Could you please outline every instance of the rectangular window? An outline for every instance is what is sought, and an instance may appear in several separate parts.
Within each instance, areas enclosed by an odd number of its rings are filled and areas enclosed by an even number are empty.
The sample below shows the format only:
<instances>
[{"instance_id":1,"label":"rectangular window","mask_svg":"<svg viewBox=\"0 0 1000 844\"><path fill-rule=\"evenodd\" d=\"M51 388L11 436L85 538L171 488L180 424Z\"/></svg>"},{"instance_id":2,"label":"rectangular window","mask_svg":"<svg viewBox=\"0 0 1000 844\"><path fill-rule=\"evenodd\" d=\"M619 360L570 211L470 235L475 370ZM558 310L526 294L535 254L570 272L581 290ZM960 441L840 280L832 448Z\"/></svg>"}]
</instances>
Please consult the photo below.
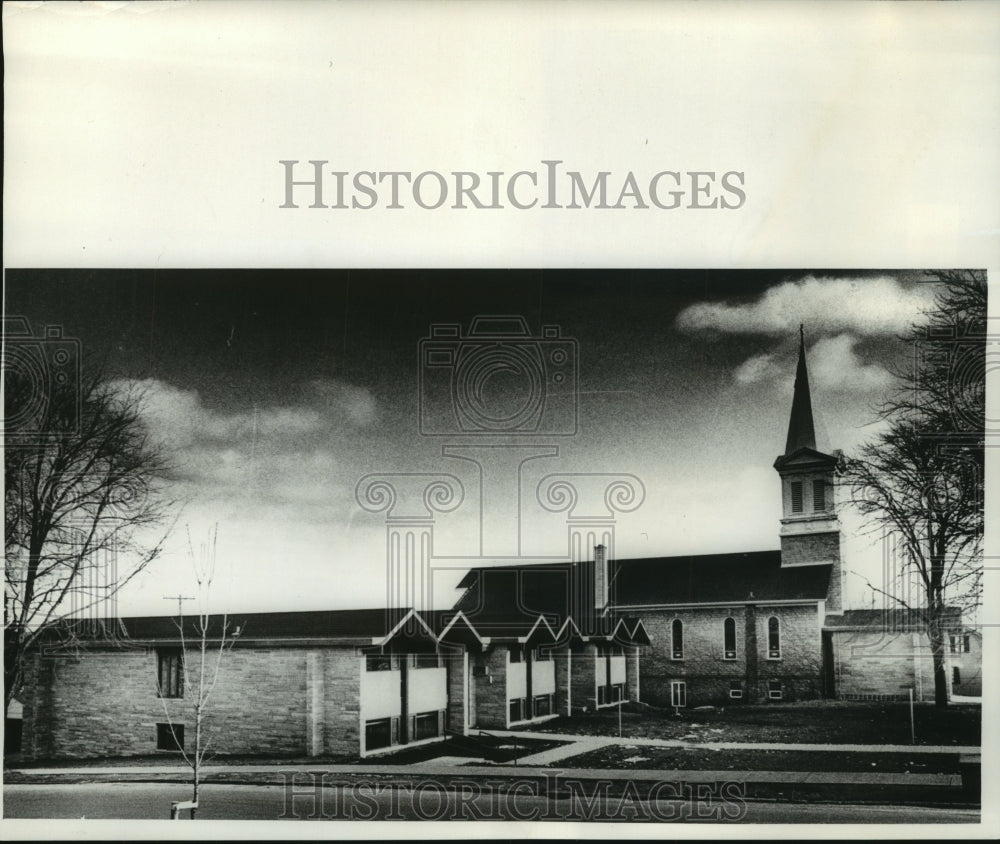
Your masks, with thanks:
<instances>
[{"instance_id":1,"label":"rectangular window","mask_svg":"<svg viewBox=\"0 0 1000 844\"><path fill-rule=\"evenodd\" d=\"M436 668L440 667L440 661L438 653L419 653L414 655L413 665L415 669L428 668Z\"/></svg>"},{"instance_id":2,"label":"rectangular window","mask_svg":"<svg viewBox=\"0 0 1000 844\"><path fill-rule=\"evenodd\" d=\"M813 510L820 513L826 509L825 490L825 482L822 480L815 480L812 482L813 496Z\"/></svg>"},{"instance_id":3,"label":"rectangular window","mask_svg":"<svg viewBox=\"0 0 1000 844\"><path fill-rule=\"evenodd\" d=\"M521 699L513 699L509 701L509 721L512 723L522 720Z\"/></svg>"},{"instance_id":4,"label":"rectangular window","mask_svg":"<svg viewBox=\"0 0 1000 844\"><path fill-rule=\"evenodd\" d=\"M182 698L184 693L183 684L183 654L180 648L162 648L157 650L157 686L159 696L165 698Z\"/></svg>"},{"instance_id":5,"label":"rectangular window","mask_svg":"<svg viewBox=\"0 0 1000 844\"><path fill-rule=\"evenodd\" d=\"M157 743L157 750L175 751L184 748L184 724L157 723L156 727Z\"/></svg>"},{"instance_id":6,"label":"rectangular window","mask_svg":"<svg viewBox=\"0 0 1000 844\"><path fill-rule=\"evenodd\" d=\"M960 668L957 666L953 666L953 677L952 679L953 685L959 685L961 682Z\"/></svg>"},{"instance_id":7,"label":"rectangular window","mask_svg":"<svg viewBox=\"0 0 1000 844\"><path fill-rule=\"evenodd\" d=\"M416 714L414 725L414 739L418 740L437 737L439 734L439 715L437 711L432 712Z\"/></svg>"},{"instance_id":8,"label":"rectangular window","mask_svg":"<svg viewBox=\"0 0 1000 844\"><path fill-rule=\"evenodd\" d=\"M379 671L387 671L392 670L392 658L391 654L375 653L370 653L366 655L366 671L372 672Z\"/></svg>"},{"instance_id":9,"label":"rectangular window","mask_svg":"<svg viewBox=\"0 0 1000 844\"><path fill-rule=\"evenodd\" d=\"M551 695L539 695L534 698L534 717L541 717L551 714L552 704Z\"/></svg>"},{"instance_id":10,"label":"rectangular window","mask_svg":"<svg viewBox=\"0 0 1000 844\"><path fill-rule=\"evenodd\" d=\"M951 653L958 653L957 637L952 634L949 638L949 648Z\"/></svg>"},{"instance_id":11,"label":"rectangular window","mask_svg":"<svg viewBox=\"0 0 1000 844\"><path fill-rule=\"evenodd\" d=\"M792 512L795 513L799 513L803 511L803 483L800 481L792 481L790 485Z\"/></svg>"},{"instance_id":12,"label":"rectangular window","mask_svg":"<svg viewBox=\"0 0 1000 844\"><path fill-rule=\"evenodd\" d=\"M622 684L616 684L613 688L613 702L617 703L623 701L624 697L624 688Z\"/></svg>"},{"instance_id":13,"label":"rectangular window","mask_svg":"<svg viewBox=\"0 0 1000 844\"><path fill-rule=\"evenodd\" d=\"M970 652L970 634L963 634L963 652L968 653Z\"/></svg>"},{"instance_id":14,"label":"rectangular window","mask_svg":"<svg viewBox=\"0 0 1000 844\"><path fill-rule=\"evenodd\" d=\"M671 705L675 707L686 707L686 682L674 680L670 682Z\"/></svg>"},{"instance_id":15,"label":"rectangular window","mask_svg":"<svg viewBox=\"0 0 1000 844\"><path fill-rule=\"evenodd\" d=\"M607 686L603 685L598 687L598 705L606 705L609 701L609 690Z\"/></svg>"},{"instance_id":16,"label":"rectangular window","mask_svg":"<svg viewBox=\"0 0 1000 844\"><path fill-rule=\"evenodd\" d=\"M365 725L365 746L366 750L378 749L391 746L392 740L391 720L387 718L375 720L367 721Z\"/></svg>"},{"instance_id":17,"label":"rectangular window","mask_svg":"<svg viewBox=\"0 0 1000 844\"><path fill-rule=\"evenodd\" d=\"M768 697L772 700L781 700L783 697L783 691L781 681L773 680L768 682Z\"/></svg>"},{"instance_id":18,"label":"rectangular window","mask_svg":"<svg viewBox=\"0 0 1000 844\"><path fill-rule=\"evenodd\" d=\"M742 681L730 681L729 697L732 699L742 699L743 695L742 685Z\"/></svg>"},{"instance_id":19,"label":"rectangular window","mask_svg":"<svg viewBox=\"0 0 1000 844\"><path fill-rule=\"evenodd\" d=\"M510 663L518 663L522 661L522 649L521 645L516 644L509 647L509 659Z\"/></svg>"}]
</instances>

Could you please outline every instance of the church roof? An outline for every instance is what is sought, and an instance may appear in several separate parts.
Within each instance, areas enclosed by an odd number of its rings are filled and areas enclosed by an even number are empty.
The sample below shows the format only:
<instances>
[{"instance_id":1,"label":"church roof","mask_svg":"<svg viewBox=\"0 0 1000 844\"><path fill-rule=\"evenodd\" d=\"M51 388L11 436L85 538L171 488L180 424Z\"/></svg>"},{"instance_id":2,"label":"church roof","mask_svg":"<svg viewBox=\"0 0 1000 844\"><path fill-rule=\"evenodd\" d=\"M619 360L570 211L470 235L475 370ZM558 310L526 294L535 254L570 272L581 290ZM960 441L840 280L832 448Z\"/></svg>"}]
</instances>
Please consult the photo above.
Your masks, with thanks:
<instances>
[{"instance_id":1,"label":"church roof","mask_svg":"<svg viewBox=\"0 0 1000 844\"><path fill-rule=\"evenodd\" d=\"M800 325L800 347L794 387L793 401L786 441L785 455L789 455L803 448L816 449L816 441L805 354L804 331Z\"/></svg>"},{"instance_id":2,"label":"church roof","mask_svg":"<svg viewBox=\"0 0 1000 844\"><path fill-rule=\"evenodd\" d=\"M631 559L612 561L611 600L614 605L636 607L655 605L762 602L784 600L821 600L826 598L831 568L830 564L787 567L781 568L781 551L769 551Z\"/></svg>"},{"instance_id":3,"label":"church roof","mask_svg":"<svg viewBox=\"0 0 1000 844\"><path fill-rule=\"evenodd\" d=\"M569 617L577 615L580 608L594 607L593 561L585 561L581 564L565 563L536 563L471 569L458 584L465 591L453 608L463 611L477 627L488 619L510 620L520 618L534 620L542 614L557 628Z\"/></svg>"},{"instance_id":4,"label":"church roof","mask_svg":"<svg viewBox=\"0 0 1000 844\"><path fill-rule=\"evenodd\" d=\"M395 630L411 611L405 608L379 608L320 611L262 612L250 613L232 612L228 614L228 636L240 629L239 641L360 640L384 637ZM114 639L147 642L179 642L178 617L174 616L148 616L64 621L49 630L49 637L58 640L103 641ZM197 615L185 615L183 619L185 640L190 644L200 636ZM218 637L222 629L222 615L213 613L209 618L208 634L210 638Z\"/></svg>"},{"instance_id":5,"label":"church roof","mask_svg":"<svg viewBox=\"0 0 1000 844\"><path fill-rule=\"evenodd\" d=\"M471 569L458 585L466 590L452 609L439 615L442 620L460 612L480 635L501 639L528 635L541 640L546 629L569 636L566 626L569 622L580 636L601 638L615 634L624 640L648 643L648 637L638 618L619 614L612 608L606 613L595 606L594 574L595 563L592 559L573 563L531 563Z\"/></svg>"},{"instance_id":6,"label":"church roof","mask_svg":"<svg viewBox=\"0 0 1000 844\"><path fill-rule=\"evenodd\" d=\"M845 610L841 615L829 615L823 626L829 629L870 629L898 632L922 631L926 629L926 608L913 608L893 607L891 608ZM962 627L961 610L956 607L944 607L944 624L950 628Z\"/></svg>"}]
</instances>

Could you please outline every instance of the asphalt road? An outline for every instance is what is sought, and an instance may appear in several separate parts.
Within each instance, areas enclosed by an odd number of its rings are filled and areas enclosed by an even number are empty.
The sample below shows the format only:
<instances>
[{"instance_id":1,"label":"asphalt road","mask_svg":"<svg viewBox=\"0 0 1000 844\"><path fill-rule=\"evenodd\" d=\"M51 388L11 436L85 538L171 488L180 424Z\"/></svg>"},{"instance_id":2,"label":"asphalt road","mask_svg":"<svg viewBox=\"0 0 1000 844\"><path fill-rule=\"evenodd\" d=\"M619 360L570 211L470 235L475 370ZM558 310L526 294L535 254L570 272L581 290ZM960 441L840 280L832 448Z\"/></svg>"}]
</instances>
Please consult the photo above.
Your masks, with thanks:
<instances>
[{"instance_id":1,"label":"asphalt road","mask_svg":"<svg viewBox=\"0 0 1000 844\"><path fill-rule=\"evenodd\" d=\"M432 783L421 788L373 788L370 784L349 790L338 787L297 794L290 806L283 786L211 785L202 787L200 819L251 820L285 819L344 820L616 820L691 821L761 823L979 823L979 810L968 809L870 805L758 803L729 799L726 795L683 801L666 799L638 802L619 797L597 802L563 798L552 802L534 793L527 781L520 787L507 782L502 791L492 791L484 783L469 783L463 790L445 789ZM6 785L3 790L3 816L7 818L168 819L171 801L190 800L190 786L178 784L120 783L88 783L68 785Z\"/></svg>"}]
</instances>

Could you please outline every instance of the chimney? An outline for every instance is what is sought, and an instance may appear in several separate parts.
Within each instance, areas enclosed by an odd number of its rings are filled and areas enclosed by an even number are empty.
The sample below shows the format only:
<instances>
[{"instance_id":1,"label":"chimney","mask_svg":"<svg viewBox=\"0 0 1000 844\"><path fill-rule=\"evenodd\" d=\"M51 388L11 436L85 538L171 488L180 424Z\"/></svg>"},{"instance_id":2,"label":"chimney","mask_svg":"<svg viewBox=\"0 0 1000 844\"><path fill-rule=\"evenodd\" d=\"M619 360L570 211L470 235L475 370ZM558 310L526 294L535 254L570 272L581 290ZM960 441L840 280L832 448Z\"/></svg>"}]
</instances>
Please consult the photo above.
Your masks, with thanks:
<instances>
[{"instance_id":1,"label":"chimney","mask_svg":"<svg viewBox=\"0 0 1000 844\"><path fill-rule=\"evenodd\" d=\"M608 603L609 595L609 575L606 545L600 544L594 547L594 593L595 609L599 612L604 610Z\"/></svg>"}]
</instances>

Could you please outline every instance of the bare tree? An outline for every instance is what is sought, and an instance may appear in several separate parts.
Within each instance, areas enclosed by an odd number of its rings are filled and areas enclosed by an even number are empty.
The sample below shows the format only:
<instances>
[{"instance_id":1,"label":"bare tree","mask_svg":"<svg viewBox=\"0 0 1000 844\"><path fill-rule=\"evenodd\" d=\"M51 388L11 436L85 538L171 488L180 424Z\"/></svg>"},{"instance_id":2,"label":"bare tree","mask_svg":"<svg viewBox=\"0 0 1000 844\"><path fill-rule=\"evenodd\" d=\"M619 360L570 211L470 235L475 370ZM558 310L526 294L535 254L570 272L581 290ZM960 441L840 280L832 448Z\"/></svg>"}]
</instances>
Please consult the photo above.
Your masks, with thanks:
<instances>
[{"instance_id":1,"label":"bare tree","mask_svg":"<svg viewBox=\"0 0 1000 844\"><path fill-rule=\"evenodd\" d=\"M160 699L175 742L184 760L192 769L192 799L191 818L195 819L198 806L202 767L211 744L211 735L206 733L206 715L212 694L216 686L225 653L233 647L242 631L239 627L231 632L228 614L222 613L214 626L207 610L208 600L215 574L218 525L210 531L208 539L195 550L188 531L189 553L194 567L198 593L198 613L185 618L182 612L183 597L178 596L178 618L176 623L180 642L183 690L194 721L195 733L194 747L189 752L179 739L168 701L173 699L161 694ZM189 642L186 626L194 636L194 660L188 658Z\"/></svg>"},{"instance_id":2,"label":"bare tree","mask_svg":"<svg viewBox=\"0 0 1000 844\"><path fill-rule=\"evenodd\" d=\"M16 367L8 367L4 379L5 548L4 673L5 711L22 684L24 659L42 631L64 618L104 612L122 587L159 555L166 533L158 531L170 506L161 496L168 464L162 451L151 441L141 418L142 394L132 389L110 385L99 371L86 378L50 378L41 383Z\"/></svg>"},{"instance_id":3,"label":"bare tree","mask_svg":"<svg viewBox=\"0 0 1000 844\"><path fill-rule=\"evenodd\" d=\"M901 387L888 398L882 412L889 422L888 430L845 462L845 478L852 490L852 501L875 529L892 532L900 540L905 568L917 579L919 600L909 602L907 593L891 584L870 587L908 609L923 621L932 651L936 704L943 707L949 702L944 650L949 626L956 623L952 607L964 612L979 606L983 563L986 297L986 275L976 270L932 273L940 285L933 310L902 339L913 345L913 368L897 371Z\"/></svg>"}]
</instances>

